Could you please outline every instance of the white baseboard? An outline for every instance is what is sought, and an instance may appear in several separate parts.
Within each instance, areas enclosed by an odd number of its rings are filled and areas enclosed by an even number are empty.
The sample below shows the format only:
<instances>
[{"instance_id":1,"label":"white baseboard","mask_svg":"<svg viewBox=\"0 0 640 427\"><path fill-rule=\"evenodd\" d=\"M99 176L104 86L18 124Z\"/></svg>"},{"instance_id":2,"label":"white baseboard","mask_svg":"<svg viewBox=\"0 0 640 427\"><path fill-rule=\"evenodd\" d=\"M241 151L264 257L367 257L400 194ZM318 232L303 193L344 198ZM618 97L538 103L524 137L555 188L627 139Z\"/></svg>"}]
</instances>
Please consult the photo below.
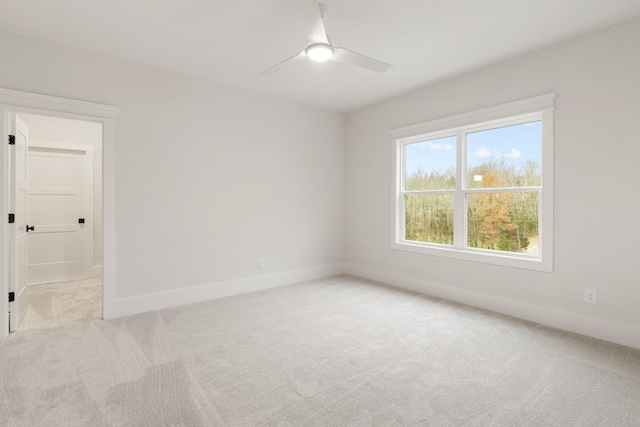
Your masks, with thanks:
<instances>
[{"instance_id":1,"label":"white baseboard","mask_svg":"<svg viewBox=\"0 0 640 427\"><path fill-rule=\"evenodd\" d=\"M640 349L640 337L637 324L611 319L564 311L556 308L542 306L458 287L407 276L359 264L348 263L345 271L352 275L375 281L466 304L556 328L631 347Z\"/></svg>"},{"instance_id":2,"label":"white baseboard","mask_svg":"<svg viewBox=\"0 0 640 427\"><path fill-rule=\"evenodd\" d=\"M306 269L253 277L242 279L214 283L195 287L191 287L115 300L114 305L115 317L120 317L166 308L178 306L261 290L329 277L346 273L346 264L334 264Z\"/></svg>"}]
</instances>

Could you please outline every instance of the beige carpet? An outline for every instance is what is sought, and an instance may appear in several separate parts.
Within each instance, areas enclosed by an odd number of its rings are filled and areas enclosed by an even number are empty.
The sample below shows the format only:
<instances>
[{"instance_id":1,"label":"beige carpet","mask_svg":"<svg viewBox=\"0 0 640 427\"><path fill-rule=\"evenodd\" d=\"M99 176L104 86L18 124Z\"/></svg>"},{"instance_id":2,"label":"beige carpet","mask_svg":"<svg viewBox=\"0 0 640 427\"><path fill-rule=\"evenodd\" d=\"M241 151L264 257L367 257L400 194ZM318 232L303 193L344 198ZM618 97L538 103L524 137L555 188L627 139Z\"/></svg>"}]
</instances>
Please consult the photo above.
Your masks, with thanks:
<instances>
[{"instance_id":1,"label":"beige carpet","mask_svg":"<svg viewBox=\"0 0 640 427\"><path fill-rule=\"evenodd\" d=\"M73 281L29 286L27 290L28 310L19 326L18 331L42 328L48 328L66 325L73 323L101 319L101 310L102 292L101 279L88 279Z\"/></svg>"},{"instance_id":2,"label":"beige carpet","mask_svg":"<svg viewBox=\"0 0 640 427\"><path fill-rule=\"evenodd\" d=\"M640 426L640 351L636 350L345 276L337 277L109 321L85 321L59 327L18 331L0 346L0 424L10 426L508 426Z\"/></svg>"}]
</instances>

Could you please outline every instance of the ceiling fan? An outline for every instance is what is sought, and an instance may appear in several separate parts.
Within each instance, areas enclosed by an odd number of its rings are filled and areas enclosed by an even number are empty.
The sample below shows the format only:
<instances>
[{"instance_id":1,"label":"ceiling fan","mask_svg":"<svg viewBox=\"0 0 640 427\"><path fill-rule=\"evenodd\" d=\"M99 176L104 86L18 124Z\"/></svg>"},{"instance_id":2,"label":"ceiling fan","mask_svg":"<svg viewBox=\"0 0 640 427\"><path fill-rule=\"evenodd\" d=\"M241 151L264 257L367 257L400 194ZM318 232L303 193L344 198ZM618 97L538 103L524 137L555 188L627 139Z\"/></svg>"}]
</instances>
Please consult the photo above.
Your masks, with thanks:
<instances>
[{"instance_id":1,"label":"ceiling fan","mask_svg":"<svg viewBox=\"0 0 640 427\"><path fill-rule=\"evenodd\" d=\"M304 60L309 59L320 62L329 60L336 62L363 68L379 72L385 72L394 66L352 51L341 47L334 47L331 43L326 33L322 18L322 12L325 5L320 4L313 0L299 0L300 5L307 25L308 41L308 46L298 54L283 61L259 73L264 76L272 73L288 65Z\"/></svg>"}]
</instances>

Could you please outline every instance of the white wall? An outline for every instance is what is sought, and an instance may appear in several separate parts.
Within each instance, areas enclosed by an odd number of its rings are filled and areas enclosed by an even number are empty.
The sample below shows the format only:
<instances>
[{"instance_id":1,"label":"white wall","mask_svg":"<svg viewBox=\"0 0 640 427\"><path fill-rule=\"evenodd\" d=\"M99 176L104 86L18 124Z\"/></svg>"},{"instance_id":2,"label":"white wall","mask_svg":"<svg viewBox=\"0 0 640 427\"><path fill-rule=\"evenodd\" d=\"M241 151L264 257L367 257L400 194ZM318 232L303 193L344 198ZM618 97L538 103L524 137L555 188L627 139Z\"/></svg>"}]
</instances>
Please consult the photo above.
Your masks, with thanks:
<instances>
[{"instance_id":1,"label":"white wall","mask_svg":"<svg viewBox=\"0 0 640 427\"><path fill-rule=\"evenodd\" d=\"M348 114L348 259L354 273L433 293L575 331L639 347L640 302L640 275L637 270L640 229L638 225L638 160L640 156L640 54L640 19L532 53ZM391 250L390 202L391 182L391 153L388 130L543 94L557 92L555 119L555 266L553 274L455 260ZM584 287L598 289L598 305L583 304ZM373 262L374 251L380 252L380 263Z\"/></svg>"},{"instance_id":2,"label":"white wall","mask_svg":"<svg viewBox=\"0 0 640 427\"><path fill-rule=\"evenodd\" d=\"M344 260L345 182L345 116L148 67L109 58L6 33L0 33L0 87L114 105L118 107L116 159L116 301L168 291L174 305L180 303L181 290L211 284L209 294L215 293L216 284L235 279L251 278L334 265ZM266 269L257 270L257 257L265 258ZM142 311L142 306L130 306L129 311ZM264 283L279 284L283 282L264 279ZM153 303L143 309L156 308Z\"/></svg>"},{"instance_id":3,"label":"white wall","mask_svg":"<svg viewBox=\"0 0 640 427\"><path fill-rule=\"evenodd\" d=\"M29 129L29 136L31 143L64 144L69 144L90 147L93 153L93 166L92 170L93 180L92 192L85 196L93 199L93 208L89 215L93 231L90 237L92 250L91 271L87 272L89 278L100 277L102 262L102 138L102 125L98 123L21 113L20 116Z\"/></svg>"}]
</instances>

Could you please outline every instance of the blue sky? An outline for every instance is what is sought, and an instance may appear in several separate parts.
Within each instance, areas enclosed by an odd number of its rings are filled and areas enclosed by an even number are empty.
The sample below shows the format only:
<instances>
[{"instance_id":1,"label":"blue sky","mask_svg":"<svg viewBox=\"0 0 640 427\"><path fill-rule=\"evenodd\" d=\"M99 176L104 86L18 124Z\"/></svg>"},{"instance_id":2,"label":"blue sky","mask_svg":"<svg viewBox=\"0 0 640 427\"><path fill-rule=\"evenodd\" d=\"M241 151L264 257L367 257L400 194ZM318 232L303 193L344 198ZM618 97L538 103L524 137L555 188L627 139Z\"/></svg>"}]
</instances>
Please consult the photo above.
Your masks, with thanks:
<instances>
[{"instance_id":1,"label":"blue sky","mask_svg":"<svg viewBox=\"0 0 640 427\"><path fill-rule=\"evenodd\" d=\"M468 167L473 167L489 160L503 160L514 163L517 167L530 159L541 160L541 122L533 122L524 124L511 126L472 133L467 136ZM456 156L455 137L450 137L410 144L406 145L406 170L409 175L420 168L424 171L436 170L444 173L449 167L455 168Z\"/></svg>"}]
</instances>

